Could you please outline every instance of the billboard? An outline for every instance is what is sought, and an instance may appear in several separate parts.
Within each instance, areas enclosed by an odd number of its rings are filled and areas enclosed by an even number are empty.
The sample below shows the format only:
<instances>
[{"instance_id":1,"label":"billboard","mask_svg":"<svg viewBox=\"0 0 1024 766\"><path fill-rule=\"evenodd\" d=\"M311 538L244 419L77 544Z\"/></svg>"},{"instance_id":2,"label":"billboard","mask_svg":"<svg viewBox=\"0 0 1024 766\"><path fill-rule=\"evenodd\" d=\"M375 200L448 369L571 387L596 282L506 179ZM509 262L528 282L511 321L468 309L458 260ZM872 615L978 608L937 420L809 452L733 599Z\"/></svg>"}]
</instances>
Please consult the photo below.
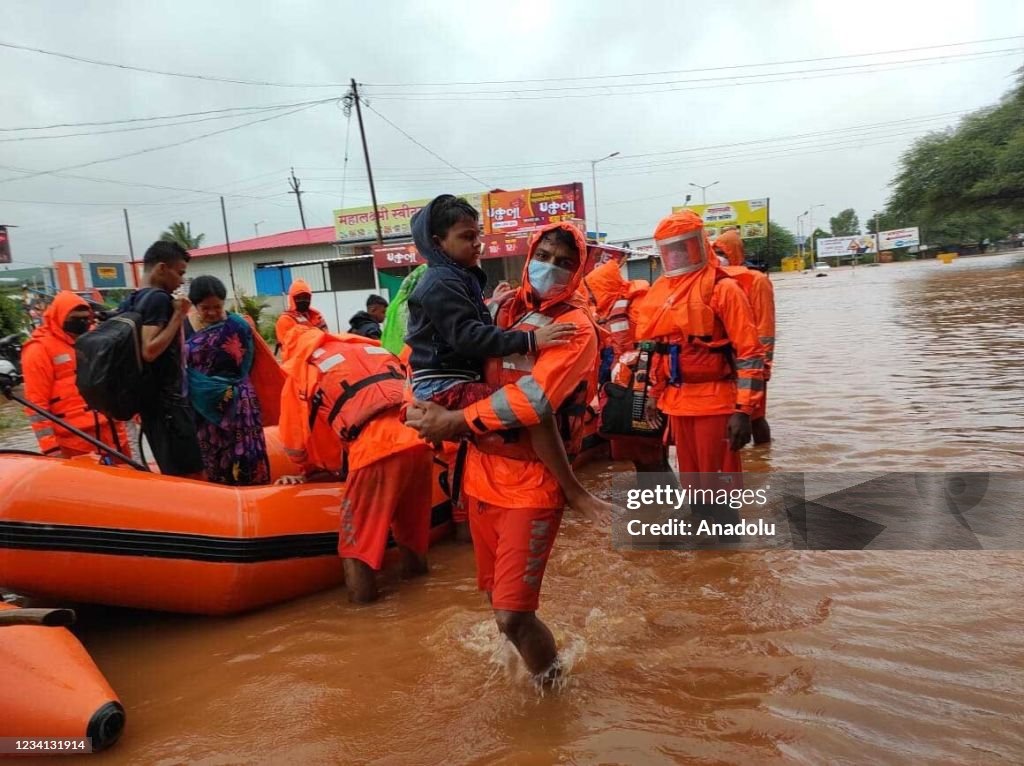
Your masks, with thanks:
<instances>
[{"instance_id":1,"label":"billboard","mask_svg":"<svg viewBox=\"0 0 1024 766\"><path fill-rule=\"evenodd\" d=\"M906 228L879 232L879 248L882 250L907 247L914 247L920 245L920 236L918 227L910 227Z\"/></svg>"},{"instance_id":2,"label":"billboard","mask_svg":"<svg viewBox=\"0 0 1024 766\"><path fill-rule=\"evenodd\" d=\"M335 234L338 241L375 239L377 234L372 205L333 211ZM382 236L411 235L411 217L430 202L430 198L422 199L402 202L378 204ZM456 195L463 197L478 210L482 209L486 195L477 193Z\"/></svg>"},{"instance_id":3,"label":"billboard","mask_svg":"<svg viewBox=\"0 0 1024 766\"><path fill-rule=\"evenodd\" d=\"M0 263L11 263L12 259L8 235L8 231L6 226L0 226Z\"/></svg>"},{"instance_id":4,"label":"billboard","mask_svg":"<svg viewBox=\"0 0 1024 766\"><path fill-rule=\"evenodd\" d=\"M399 244L374 245L372 249L374 267L378 269L387 269L414 266L424 263L413 243L397 243ZM484 248L480 259L488 259L528 255L529 234L516 235L494 234L481 237Z\"/></svg>"},{"instance_id":5,"label":"billboard","mask_svg":"<svg viewBox=\"0 0 1024 766\"><path fill-rule=\"evenodd\" d=\"M871 234L841 237L825 238L816 240L817 258L847 257L855 255L873 254L877 252L875 236Z\"/></svg>"},{"instance_id":6,"label":"billboard","mask_svg":"<svg viewBox=\"0 0 1024 766\"><path fill-rule=\"evenodd\" d=\"M492 234L536 228L555 222L570 221L584 218L583 188L581 182L561 185L511 191L496 191L487 195L485 233Z\"/></svg>"},{"instance_id":7,"label":"billboard","mask_svg":"<svg viewBox=\"0 0 1024 766\"><path fill-rule=\"evenodd\" d=\"M712 239L716 238L725 227L736 227L744 239L758 238L767 236L769 198L760 198L702 205L673 206L672 213L689 209L701 216L704 221L707 234Z\"/></svg>"}]
</instances>

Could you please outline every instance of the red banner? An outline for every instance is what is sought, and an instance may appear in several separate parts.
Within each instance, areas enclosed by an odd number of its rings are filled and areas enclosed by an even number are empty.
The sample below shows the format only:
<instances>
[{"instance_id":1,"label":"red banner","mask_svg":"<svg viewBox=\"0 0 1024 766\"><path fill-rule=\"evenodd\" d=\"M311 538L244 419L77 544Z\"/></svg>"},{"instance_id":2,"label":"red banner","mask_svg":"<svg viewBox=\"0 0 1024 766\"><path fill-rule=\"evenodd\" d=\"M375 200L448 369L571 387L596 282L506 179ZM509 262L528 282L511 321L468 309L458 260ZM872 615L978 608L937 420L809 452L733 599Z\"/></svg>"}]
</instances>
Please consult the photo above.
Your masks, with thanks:
<instances>
[{"instance_id":1,"label":"red banner","mask_svg":"<svg viewBox=\"0 0 1024 766\"><path fill-rule=\"evenodd\" d=\"M0 226L0 263L11 263L12 259L8 236L7 227L5 226Z\"/></svg>"},{"instance_id":2,"label":"red banner","mask_svg":"<svg viewBox=\"0 0 1024 766\"><path fill-rule=\"evenodd\" d=\"M485 233L502 233L527 229L534 229L551 223L585 218L584 211L583 188L581 183L511 191L492 192L487 195Z\"/></svg>"}]
</instances>

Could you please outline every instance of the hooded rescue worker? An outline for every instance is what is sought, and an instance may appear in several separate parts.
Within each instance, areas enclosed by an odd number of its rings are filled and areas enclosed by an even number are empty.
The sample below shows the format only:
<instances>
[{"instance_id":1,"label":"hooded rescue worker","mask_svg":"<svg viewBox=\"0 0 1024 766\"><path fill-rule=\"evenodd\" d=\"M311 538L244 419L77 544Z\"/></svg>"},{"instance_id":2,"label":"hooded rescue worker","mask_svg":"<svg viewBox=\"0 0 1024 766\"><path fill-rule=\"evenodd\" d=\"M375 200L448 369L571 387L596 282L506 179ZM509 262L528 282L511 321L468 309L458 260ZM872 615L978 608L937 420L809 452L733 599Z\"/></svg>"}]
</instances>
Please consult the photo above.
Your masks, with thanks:
<instances>
[{"instance_id":1,"label":"hooded rescue worker","mask_svg":"<svg viewBox=\"0 0 1024 766\"><path fill-rule=\"evenodd\" d=\"M432 449L399 420L399 409L403 401L406 375L400 360L374 340L350 334L328 334L314 327L297 325L284 340L283 367L287 376L282 394L279 434L286 452L303 474L283 477L276 483L295 484L310 480L338 480L341 474L348 474L342 510L339 544L350 601L365 604L378 598L374 572L380 570L390 529L401 553L403 577L426 574L431 512Z\"/></svg>"},{"instance_id":2,"label":"hooded rescue worker","mask_svg":"<svg viewBox=\"0 0 1024 766\"><path fill-rule=\"evenodd\" d=\"M611 379L613 369L624 361L628 365L635 366L635 340L633 323L630 318L630 306L645 295L651 286L645 279L628 281L621 275L621 266L626 253L605 250L601 256L605 259L583 278L582 286L598 322L606 331L603 340L599 381L602 385ZM612 460L633 462L638 472L666 472L670 470L667 461L667 449L662 443L660 437L630 436L605 434L609 441ZM601 401L602 411L606 402L606 391L602 386Z\"/></svg>"},{"instance_id":3,"label":"hooded rescue worker","mask_svg":"<svg viewBox=\"0 0 1024 766\"><path fill-rule=\"evenodd\" d=\"M753 440L756 445L771 441L771 431L766 418L767 384L771 377L775 346L775 313L774 290L771 280L766 274L745 266L745 256L743 243L738 231L734 229L726 229L714 243L714 249L727 259L729 266L725 268L726 273L735 278L746 294L751 305L760 340L765 352L765 364L764 369L765 391L760 403L751 414Z\"/></svg>"},{"instance_id":4,"label":"hooded rescue worker","mask_svg":"<svg viewBox=\"0 0 1024 766\"><path fill-rule=\"evenodd\" d=\"M284 346L284 341L293 327L301 325L311 326L326 332L328 328L323 316L318 310L311 308L312 291L310 285L304 280L298 279L292 282L288 292L288 308L278 317L275 327L275 332L279 349Z\"/></svg>"},{"instance_id":5,"label":"hooded rescue worker","mask_svg":"<svg viewBox=\"0 0 1024 766\"><path fill-rule=\"evenodd\" d=\"M501 304L494 321L499 328L528 331L555 323L573 328L565 343L493 360L485 366L484 383L501 387L489 397L456 411L428 402L415 402L408 410L405 421L432 442L472 433L479 436L508 429L530 427L553 414L571 456L581 442L585 407L595 394L599 339L590 312L578 292L586 259L586 243L581 233L566 222L544 227L531 243L520 287ZM486 452L486 440L469 446L462 491L469 499L469 518L477 568L478 587L489 595L498 627L516 647L530 671L542 682L551 682L561 673L552 632L536 616L544 571L559 527L566 498L554 476L539 459L518 459Z\"/></svg>"},{"instance_id":6,"label":"hooded rescue worker","mask_svg":"<svg viewBox=\"0 0 1024 766\"><path fill-rule=\"evenodd\" d=\"M764 397L764 351L758 339L749 302L737 282L724 272L705 234L701 217L686 209L661 220L654 234L664 272L644 297L632 306L637 339L657 341L658 354L650 372L655 409L669 418L681 474L734 474L743 471L739 451L751 438L751 416ZM660 416L652 411L650 417L656 420Z\"/></svg>"},{"instance_id":7,"label":"hooded rescue worker","mask_svg":"<svg viewBox=\"0 0 1024 766\"><path fill-rule=\"evenodd\" d=\"M93 311L81 297L70 291L60 291L45 312L42 322L22 348L22 361L25 397L28 401L58 416L70 425L107 444L122 454L127 454L130 447L124 426L89 408L77 389L75 339L89 330L93 322ZM93 445L45 417L25 409L43 454L59 454L68 458L98 451Z\"/></svg>"}]
</instances>

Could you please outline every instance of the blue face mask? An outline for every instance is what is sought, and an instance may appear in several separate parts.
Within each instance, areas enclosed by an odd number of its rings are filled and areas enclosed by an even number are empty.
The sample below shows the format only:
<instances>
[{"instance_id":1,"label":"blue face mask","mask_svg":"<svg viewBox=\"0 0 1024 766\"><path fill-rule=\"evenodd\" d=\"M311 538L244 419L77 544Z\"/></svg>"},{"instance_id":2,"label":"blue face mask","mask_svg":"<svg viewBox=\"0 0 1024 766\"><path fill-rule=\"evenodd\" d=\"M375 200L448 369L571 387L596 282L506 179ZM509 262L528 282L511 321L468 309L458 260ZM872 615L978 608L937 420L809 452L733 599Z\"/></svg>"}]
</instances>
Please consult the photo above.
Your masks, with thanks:
<instances>
[{"instance_id":1,"label":"blue face mask","mask_svg":"<svg viewBox=\"0 0 1024 766\"><path fill-rule=\"evenodd\" d=\"M546 299L557 293L566 287L571 280L573 275L570 271L549 263L532 260L528 268L528 275L531 286L542 300Z\"/></svg>"}]
</instances>

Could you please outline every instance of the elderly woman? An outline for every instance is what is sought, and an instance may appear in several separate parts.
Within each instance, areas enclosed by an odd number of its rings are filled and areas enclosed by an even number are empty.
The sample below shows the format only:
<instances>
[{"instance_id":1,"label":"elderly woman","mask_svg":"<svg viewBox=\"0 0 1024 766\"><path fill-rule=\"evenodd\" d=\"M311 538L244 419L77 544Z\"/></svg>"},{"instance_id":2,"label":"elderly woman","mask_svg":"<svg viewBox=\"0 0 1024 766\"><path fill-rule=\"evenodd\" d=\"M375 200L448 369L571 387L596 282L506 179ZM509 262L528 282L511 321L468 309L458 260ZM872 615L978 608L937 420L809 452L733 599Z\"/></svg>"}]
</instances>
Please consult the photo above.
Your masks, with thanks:
<instances>
[{"instance_id":1,"label":"elderly woman","mask_svg":"<svg viewBox=\"0 0 1024 766\"><path fill-rule=\"evenodd\" d=\"M250 325L239 315L225 311L226 288L220 280L211 276L200 276L190 283L189 298L195 309L185 324L189 397L197 416L197 432L208 481L231 485L269 484L270 472L259 401L250 378L254 355L255 342Z\"/></svg>"}]
</instances>

